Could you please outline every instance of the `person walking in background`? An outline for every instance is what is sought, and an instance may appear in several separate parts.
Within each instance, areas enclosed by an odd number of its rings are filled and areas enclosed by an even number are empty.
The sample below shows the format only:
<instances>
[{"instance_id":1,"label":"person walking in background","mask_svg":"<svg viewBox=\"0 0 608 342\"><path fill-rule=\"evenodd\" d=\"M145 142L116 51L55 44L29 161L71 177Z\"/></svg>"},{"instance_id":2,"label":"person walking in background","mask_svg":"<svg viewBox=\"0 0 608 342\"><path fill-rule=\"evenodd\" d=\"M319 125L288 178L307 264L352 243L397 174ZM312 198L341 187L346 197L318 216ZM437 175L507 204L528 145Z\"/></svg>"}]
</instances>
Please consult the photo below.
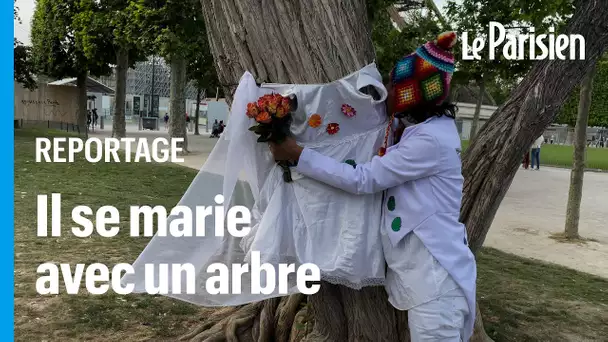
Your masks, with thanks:
<instances>
[{"instance_id":1,"label":"person walking in background","mask_svg":"<svg viewBox=\"0 0 608 342\"><path fill-rule=\"evenodd\" d=\"M92 111L93 128L97 127L99 116L96 108L93 108Z\"/></svg>"},{"instance_id":2,"label":"person walking in background","mask_svg":"<svg viewBox=\"0 0 608 342\"><path fill-rule=\"evenodd\" d=\"M530 149L528 149L524 155L523 162L523 168L527 170L528 168L529 170L530 160Z\"/></svg>"},{"instance_id":3,"label":"person walking in background","mask_svg":"<svg viewBox=\"0 0 608 342\"><path fill-rule=\"evenodd\" d=\"M168 130L169 115L167 112L164 117L164 121L165 129Z\"/></svg>"},{"instance_id":4,"label":"person walking in background","mask_svg":"<svg viewBox=\"0 0 608 342\"><path fill-rule=\"evenodd\" d=\"M92 117L91 110L87 110L87 128L90 129L91 127L92 121Z\"/></svg>"},{"instance_id":5,"label":"person walking in background","mask_svg":"<svg viewBox=\"0 0 608 342\"><path fill-rule=\"evenodd\" d=\"M541 147L544 142L544 138L542 135L538 138L537 138L532 147L531 154L531 168L534 169L536 164L536 170L539 170L540 164L540 153Z\"/></svg>"}]
</instances>

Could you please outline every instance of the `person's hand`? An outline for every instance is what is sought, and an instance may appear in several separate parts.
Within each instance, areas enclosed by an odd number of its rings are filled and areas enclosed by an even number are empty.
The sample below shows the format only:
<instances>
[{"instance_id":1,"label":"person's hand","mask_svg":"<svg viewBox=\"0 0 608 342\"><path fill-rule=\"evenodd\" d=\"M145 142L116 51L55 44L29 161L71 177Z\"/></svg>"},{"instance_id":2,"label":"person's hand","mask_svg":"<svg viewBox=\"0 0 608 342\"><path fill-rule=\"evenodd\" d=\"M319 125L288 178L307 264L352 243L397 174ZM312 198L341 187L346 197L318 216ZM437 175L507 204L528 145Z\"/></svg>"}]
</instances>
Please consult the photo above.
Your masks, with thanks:
<instances>
[{"instance_id":1,"label":"person's hand","mask_svg":"<svg viewBox=\"0 0 608 342\"><path fill-rule=\"evenodd\" d=\"M276 161L298 161L303 148L297 145L296 141L292 137L288 137L285 141L280 144L278 144L271 142L269 144L270 150L273 156Z\"/></svg>"}]
</instances>

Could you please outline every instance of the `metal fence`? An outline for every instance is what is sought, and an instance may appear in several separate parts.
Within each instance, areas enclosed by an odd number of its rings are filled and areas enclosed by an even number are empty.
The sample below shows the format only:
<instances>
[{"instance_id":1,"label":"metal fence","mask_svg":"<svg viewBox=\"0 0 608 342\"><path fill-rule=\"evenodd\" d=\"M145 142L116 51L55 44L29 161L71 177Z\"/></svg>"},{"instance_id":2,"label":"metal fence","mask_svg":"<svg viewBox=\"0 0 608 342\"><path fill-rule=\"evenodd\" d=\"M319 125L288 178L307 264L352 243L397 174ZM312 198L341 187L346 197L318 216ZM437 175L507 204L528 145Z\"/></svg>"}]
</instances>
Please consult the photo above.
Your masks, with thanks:
<instances>
[{"instance_id":1,"label":"metal fence","mask_svg":"<svg viewBox=\"0 0 608 342\"><path fill-rule=\"evenodd\" d=\"M569 145L573 144L575 135L574 128L563 126L552 126L547 129L543 135L546 143L550 144ZM587 145L591 147L608 147L606 143L608 139L608 129L604 128L591 127L587 129Z\"/></svg>"}]
</instances>

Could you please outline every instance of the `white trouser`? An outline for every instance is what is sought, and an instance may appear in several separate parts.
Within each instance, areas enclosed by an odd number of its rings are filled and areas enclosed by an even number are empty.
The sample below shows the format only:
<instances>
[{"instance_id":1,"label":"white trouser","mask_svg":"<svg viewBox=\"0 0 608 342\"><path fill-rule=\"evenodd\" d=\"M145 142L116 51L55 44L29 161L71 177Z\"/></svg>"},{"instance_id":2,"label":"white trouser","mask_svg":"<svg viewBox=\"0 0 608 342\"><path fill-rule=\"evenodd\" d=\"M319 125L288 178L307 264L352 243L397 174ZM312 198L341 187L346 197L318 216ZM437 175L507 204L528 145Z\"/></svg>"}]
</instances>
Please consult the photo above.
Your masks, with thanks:
<instances>
[{"instance_id":1,"label":"white trouser","mask_svg":"<svg viewBox=\"0 0 608 342\"><path fill-rule=\"evenodd\" d=\"M411 308L408 312L408 323L412 342L432 341L435 342L463 342L465 318L469 313L468 305L464 294L460 288L457 288L436 299L421 305Z\"/></svg>"}]
</instances>

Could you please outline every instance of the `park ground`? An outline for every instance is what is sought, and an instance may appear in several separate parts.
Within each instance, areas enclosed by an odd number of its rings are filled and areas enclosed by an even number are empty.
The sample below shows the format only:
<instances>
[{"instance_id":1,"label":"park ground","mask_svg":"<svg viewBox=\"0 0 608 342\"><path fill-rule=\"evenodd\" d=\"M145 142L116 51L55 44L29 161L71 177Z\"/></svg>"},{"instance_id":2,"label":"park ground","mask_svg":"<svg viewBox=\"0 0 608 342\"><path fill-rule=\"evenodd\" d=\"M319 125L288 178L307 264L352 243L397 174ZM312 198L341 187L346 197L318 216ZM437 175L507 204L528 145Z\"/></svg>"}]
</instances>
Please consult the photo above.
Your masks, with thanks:
<instances>
[{"instance_id":1,"label":"park ground","mask_svg":"<svg viewBox=\"0 0 608 342\"><path fill-rule=\"evenodd\" d=\"M121 210L122 226L126 226L127 209L132 204L175 206L213 146L213 140L205 136L191 138L192 154L186 158L185 166L169 164L90 164L81 159L71 164L34 163L34 137L40 135L54 135L63 133L26 130L16 132L15 141L15 336L17 341L172 341L200 321L208 311L168 298L143 295L120 296L113 294L94 296L83 293L76 295L39 296L35 288L37 265L48 262L78 264L104 263L109 266L134 260L147 243L147 239L130 237L125 233L111 239L95 237L80 239L68 235L58 238L36 238L36 198L38 194L62 193L62 222L66 227L70 221L70 209L78 205L87 205L95 209L104 205L113 205ZM607 278L608 234L605 230L608 208L608 174L587 172L581 216L581 235L594 240L571 245L551 239L551 235L562 230L569 174L566 170L541 167L541 171L523 171L519 172L497 215L486 241L486 247L478 254L479 302L488 334L497 341L599 341L608 336L608 282ZM146 136L153 133L134 132L128 135ZM598 155L600 160L608 161L608 156ZM566 158L566 152L557 154Z\"/></svg>"}]
</instances>

